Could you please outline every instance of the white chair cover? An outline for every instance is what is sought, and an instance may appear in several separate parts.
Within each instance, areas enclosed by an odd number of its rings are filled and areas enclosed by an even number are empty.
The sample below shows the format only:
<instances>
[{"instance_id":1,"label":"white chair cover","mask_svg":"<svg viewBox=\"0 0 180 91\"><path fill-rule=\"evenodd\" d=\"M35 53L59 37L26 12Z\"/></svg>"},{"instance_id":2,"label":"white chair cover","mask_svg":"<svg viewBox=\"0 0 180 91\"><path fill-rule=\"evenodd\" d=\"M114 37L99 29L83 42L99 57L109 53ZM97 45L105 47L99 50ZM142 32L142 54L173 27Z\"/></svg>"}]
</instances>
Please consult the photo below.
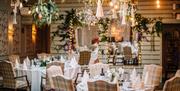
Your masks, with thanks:
<instances>
[{"instance_id":1,"label":"white chair cover","mask_svg":"<svg viewBox=\"0 0 180 91\"><path fill-rule=\"evenodd\" d=\"M143 75L143 80L145 85L150 86L154 86L152 87L157 86L160 84L160 80L162 75L162 66L151 64L153 65L146 65L144 66Z\"/></svg>"},{"instance_id":2,"label":"white chair cover","mask_svg":"<svg viewBox=\"0 0 180 91\"><path fill-rule=\"evenodd\" d=\"M177 70L176 74L175 75L175 76L180 77L180 70Z\"/></svg>"},{"instance_id":3,"label":"white chair cover","mask_svg":"<svg viewBox=\"0 0 180 91\"><path fill-rule=\"evenodd\" d=\"M47 74L50 84L51 87L54 88L52 77L54 76L58 76L63 75L63 73L61 67L57 66L54 66L54 65L50 67L46 70L47 72Z\"/></svg>"}]
</instances>

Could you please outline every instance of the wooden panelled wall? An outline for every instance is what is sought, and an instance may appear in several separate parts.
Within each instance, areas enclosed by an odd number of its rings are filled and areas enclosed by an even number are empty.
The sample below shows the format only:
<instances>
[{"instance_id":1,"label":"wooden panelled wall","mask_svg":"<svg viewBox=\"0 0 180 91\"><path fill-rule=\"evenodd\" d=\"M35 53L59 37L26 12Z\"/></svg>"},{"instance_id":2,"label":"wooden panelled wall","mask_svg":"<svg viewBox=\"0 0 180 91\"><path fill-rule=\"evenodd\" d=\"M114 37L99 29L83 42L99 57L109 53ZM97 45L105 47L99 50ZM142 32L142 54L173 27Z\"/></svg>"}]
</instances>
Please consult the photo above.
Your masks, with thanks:
<instances>
[{"instance_id":1,"label":"wooden panelled wall","mask_svg":"<svg viewBox=\"0 0 180 91\"><path fill-rule=\"evenodd\" d=\"M138 0L138 13L141 13L143 16L148 17L152 17L150 18L157 17L162 17L163 19L163 23L180 23L180 21L175 19L175 13L180 13L180 10L173 10L173 4L180 4L180 1L178 0L160 0L160 8L157 8L156 5L156 0ZM158 64L162 64L162 38L160 37L155 36L155 51L151 51L151 42L145 41L142 42L142 63L145 64L149 64L153 63ZM65 2L63 3L61 3L61 0L56 0L56 2L58 5L60 9L60 13L62 14L65 12L63 11L69 10L72 8L79 8L84 6L84 4L80 3L79 4L77 0L65 0ZM55 51L54 49L55 45L60 44L58 41L54 41L54 43L53 45L51 40L51 53L57 53L56 49ZM31 23L32 21L33 20L28 17L27 16L22 18L22 23ZM51 32L57 30L57 25L60 23L58 22L51 24ZM81 30L81 32L82 36L79 36L79 39L81 39L81 41L85 39L85 37L83 37L83 34ZM150 41L151 37L151 36L147 35L147 37ZM108 7L106 7L105 6L104 11L108 10ZM93 28L93 29L95 32L97 28ZM58 40L59 40L59 38L55 38ZM84 44L80 42L78 42L81 44ZM92 35L94 35L93 33Z\"/></svg>"},{"instance_id":2,"label":"wooden panelled wall","mask_svg":"<svg viewBox=\"0 0 180 91\"><path fill-rule=\"evenodd\" d=\"M21 15L17 14L17 24L12 24L13 17L12 10L14 9L10 6L11 0L0 0L0 42L0 60L6 60L8 59L8 55L17 54L23 59L27 56L31 57L32 56L35 54L34 45L32 42L32 35L31 37L32 32L31 28L32 24L32 22L29 24L22 23L23 20ZM10 35L9 31L8 33L9 28L8 30L9 25L12 25L13 28L13 30ZM11 40L10 38L11 36Z\"/></svg>"},{"instance_id":3,"label":"wooden panelled wall","mask_svg":"<svg viewBox=\"0 0 180 91\"><path fill-rule=\"evenodd\" d=\"M91 44L91 40L95 37L98 36L97 29L97 27L91 27L89 31L88 28L89 27L85 27L81 30L76 31L76 37L77 35L76 39L77 39L76 41L78 45L82 46L87 45L87 46ZM65 11L70 10L73 8L75 9L79 8L83 8L84 6L85 5L81 2L80 4L78 1L79 0L65 0L65 2L63 3L61 3L61 0L57 0L56 2L58 5L60 10L60 14L65 14ZM57 51L54 48L57 46L55 45L60 45L63 43L59 41L61 38L56 37L54 41L51 41L51 47L50 49L51 53L55 53L56 55ZM59 23L58 21L52 24L51 25L51 32L56 31L57 29L57 25L58 27ZM62 50L60 50L59 53L64 53L64 51Z\"/></svg>"},{"instance_id":4,"label":"wooden panelled wall","mask_svg":"<svg viewBox=\"0 0 180 91\"><path fill-rule=\"evenodd\" d=\"M139 1L138 4L138 13L141 13L143 16L148 17L154 18L155 17L162 17L163 19L163 23L180 23L180 21L175 19L175 13L176 13L180 12L180 10L173 10L173 4L179 4L180 2L179 0L160 0L160 8L157 8L156 4L156 0L137 0ZM162 36L160 37L155 36L155 51L151 51L151 42L143 41L142 44L142 63L145 64L155 63L158 64L162 64ZM151 36L147 35L148 39L151 39Z\"/></svg>"},{"instance_id":5,"label":"wooden panelled wall","mask_svg":"<svg viewBox=\"0 0 180 91\"><path fill-rule=\"evenodd\" d=\"M21 48L21 35L20 37L21 33L20 31L21 29L21 19L20 15L17 15L17 24L13 25L12 23L12 19L13 15L11 14L12 10L12 8L10 6L10 0L0 0L0 60L6 60L8 56L8 55L15 54L20 54Z\"/></svg>"}]
</instances>

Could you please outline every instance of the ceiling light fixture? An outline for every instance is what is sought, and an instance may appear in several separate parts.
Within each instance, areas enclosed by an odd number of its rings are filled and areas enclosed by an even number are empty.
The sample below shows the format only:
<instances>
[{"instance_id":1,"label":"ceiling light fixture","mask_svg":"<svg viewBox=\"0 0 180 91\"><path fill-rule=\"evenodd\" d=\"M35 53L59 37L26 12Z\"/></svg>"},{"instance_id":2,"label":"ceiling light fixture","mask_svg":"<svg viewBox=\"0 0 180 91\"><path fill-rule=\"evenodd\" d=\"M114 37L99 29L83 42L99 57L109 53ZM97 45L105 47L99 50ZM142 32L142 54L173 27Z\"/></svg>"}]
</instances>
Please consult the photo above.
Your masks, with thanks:
<instances>
[{"instance_id":1,"label":"ceiling light fixture","mask_svg":"<svg viewBox=\"0 0 180 91\"><path fill-rule=\"evenodd\" d=\"M57 20L59 17L59 10L55 3L56 2L53 2L50 0L47 2L43 2L42 0L38 0L38 3L32 7L32 11L31 13L33 17L33 21L36 22L34 23L40 27L45 24L51 24L51 22Z\"/></svg>"}]
</instances>

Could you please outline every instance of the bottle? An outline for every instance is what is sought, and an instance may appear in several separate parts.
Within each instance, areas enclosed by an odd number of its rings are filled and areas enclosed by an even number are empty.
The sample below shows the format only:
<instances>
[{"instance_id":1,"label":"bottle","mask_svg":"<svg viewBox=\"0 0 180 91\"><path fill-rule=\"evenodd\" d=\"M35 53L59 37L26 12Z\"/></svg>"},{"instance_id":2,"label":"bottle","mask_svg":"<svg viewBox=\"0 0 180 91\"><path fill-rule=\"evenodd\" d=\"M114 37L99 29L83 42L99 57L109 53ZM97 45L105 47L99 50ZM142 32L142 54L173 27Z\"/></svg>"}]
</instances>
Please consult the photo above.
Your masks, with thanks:
<instances>
[{"instance_id":1,"label":"bottle","mask_svg":"<svg viewBox=\"0 0 180 91\"><path fill-rule=\"evenodd\" d=\"M99 75L104 76L105 75L104 72L103 67L101 70L101 74Z\"/></svg>"}]
</instances>

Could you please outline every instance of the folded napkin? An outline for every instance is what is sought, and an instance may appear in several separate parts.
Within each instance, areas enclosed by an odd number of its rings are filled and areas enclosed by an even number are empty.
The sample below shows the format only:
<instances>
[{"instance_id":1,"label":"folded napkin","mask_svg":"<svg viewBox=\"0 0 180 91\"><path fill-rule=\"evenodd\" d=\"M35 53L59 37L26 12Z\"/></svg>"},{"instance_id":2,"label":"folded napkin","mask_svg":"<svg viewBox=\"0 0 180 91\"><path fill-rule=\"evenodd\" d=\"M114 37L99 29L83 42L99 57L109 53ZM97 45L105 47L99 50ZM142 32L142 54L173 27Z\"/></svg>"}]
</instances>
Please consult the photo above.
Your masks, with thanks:
<instances>
[{"instance_id":1,"label":"folded napkin","mask_svg":"<svg viewBox=\"0 0 180 91\"><path fill-rule=\"evenodd\" d=\"M119 74L123 74L124 72L124 70L121 66L118 70Z\"/></svg>"},{"instance_id":2,"label":"folded napkin","mask_svg":"<svg viewBox=\"0 0 180 91\"><path fill-rule=\"evenodd\" d=\"M137 76L136 69L134 68L131 75L130 74L130 78L131 82L135 82Z\"/></svg>"},{"instance_id":3,"label":"folded napkin","mask_svg":"<svg viewBox=\"0 0 180 91\"><path fill-rule=\"evenodd\" d=\"M61 54L60 59L60 60L63 64L65 61L65 60L63 56Z\"/></svg>"},{"instance_id":4,"label":"folded napkin","mask_svg":"<svg viewBox=\"0 0 180 91\"><path fill-rule=\"evenodd\" d=\"M107 77L110 78L112 77L112 74L109 68L107 71Z\"/></svg>"},{"instance_id":5,"label":"folded napkin","mask_svg":"<svg viewBox=\"0 0 180 91\"><path fill-rule=\"evenodd\" d=\"M84 47L84 50L88 50L88 48L86 44Z\"/></svg>"},{"instance_id":6,"label":"folded napkin","mask_svg":"<svg viewBox=\"0 0 180 91\"><path fill-rule=\"evenodd\" d=\"M20 65L17 58L15 61L15 67L18 68L19 68Z\"/></svg>"},{"instance_id":7,"label":"folded napkin","mask_svg":"<svg viewBox=\"0 0 180 91\"><path fill-rule=\"evenodd\" d=\"M46 59L49 63L51 61L50 58L51 57L46 57Z\"/></svg>"},{"instance_id":8,"label":"folded napkin","mask_svg":"<svg viewBox=\"0 0 180 91\"><path fill-rule=\"evenodd\" d=\"M89 63L90 64L94 64L94 61L98 59L98 54L99 48L98 47L92 52L91 53L91 57Z\"/></svg>"},{"instance_id":9,"label":"folded napkin","mask_svg":"<svg viewBox=\"0 0 180 91\"><path fill-rule=\"evenodd\" d=\"M27 70L25 69L27 69L27 64L25 60L24 59L23 65L23 69Z\"/></svg>"},{"instance_id":10,"label":"folded napkin","mask_svg":"<svg viewBox=\"0 0 180 91\"><path fill-rule=\"evenodd\" d=\"M30 66L30 60L28 56L27 56L25 60L26 61L26 65L29 66Z\"/></svg>"},{"instance_id":11,"label":"folded napkin","mask_svg":"<svg viewBox=\"0 0 180 91\"><path fill-rule=\"evenodd\" d=\"M83 83L87 83L88 79L89 81L89 76L86 70L85 70L83 75L82 80Z\"/></svg>"},{"instance_id":12,"label":"folded napkin","mask_svg":"<svg viewBox=\"0 0 180 91\"><path fill-rule=\"evenodd\" d=\"M32 58L31 62L31 66L32 68L35 67L34 62L35 62L35 58L34 61Z\"/></svg>"},{"instance_id":13,"label":"folded napkin","mask_svg":"<svg viewBox=\"0 0 180 91\"><path fill-rule=\"evenodd\" d=\"M78 64L75 57L73 56L71 59L70 63L71 67L75 68L76 66L77 68Z\"/></svg>"}]
</instances>

